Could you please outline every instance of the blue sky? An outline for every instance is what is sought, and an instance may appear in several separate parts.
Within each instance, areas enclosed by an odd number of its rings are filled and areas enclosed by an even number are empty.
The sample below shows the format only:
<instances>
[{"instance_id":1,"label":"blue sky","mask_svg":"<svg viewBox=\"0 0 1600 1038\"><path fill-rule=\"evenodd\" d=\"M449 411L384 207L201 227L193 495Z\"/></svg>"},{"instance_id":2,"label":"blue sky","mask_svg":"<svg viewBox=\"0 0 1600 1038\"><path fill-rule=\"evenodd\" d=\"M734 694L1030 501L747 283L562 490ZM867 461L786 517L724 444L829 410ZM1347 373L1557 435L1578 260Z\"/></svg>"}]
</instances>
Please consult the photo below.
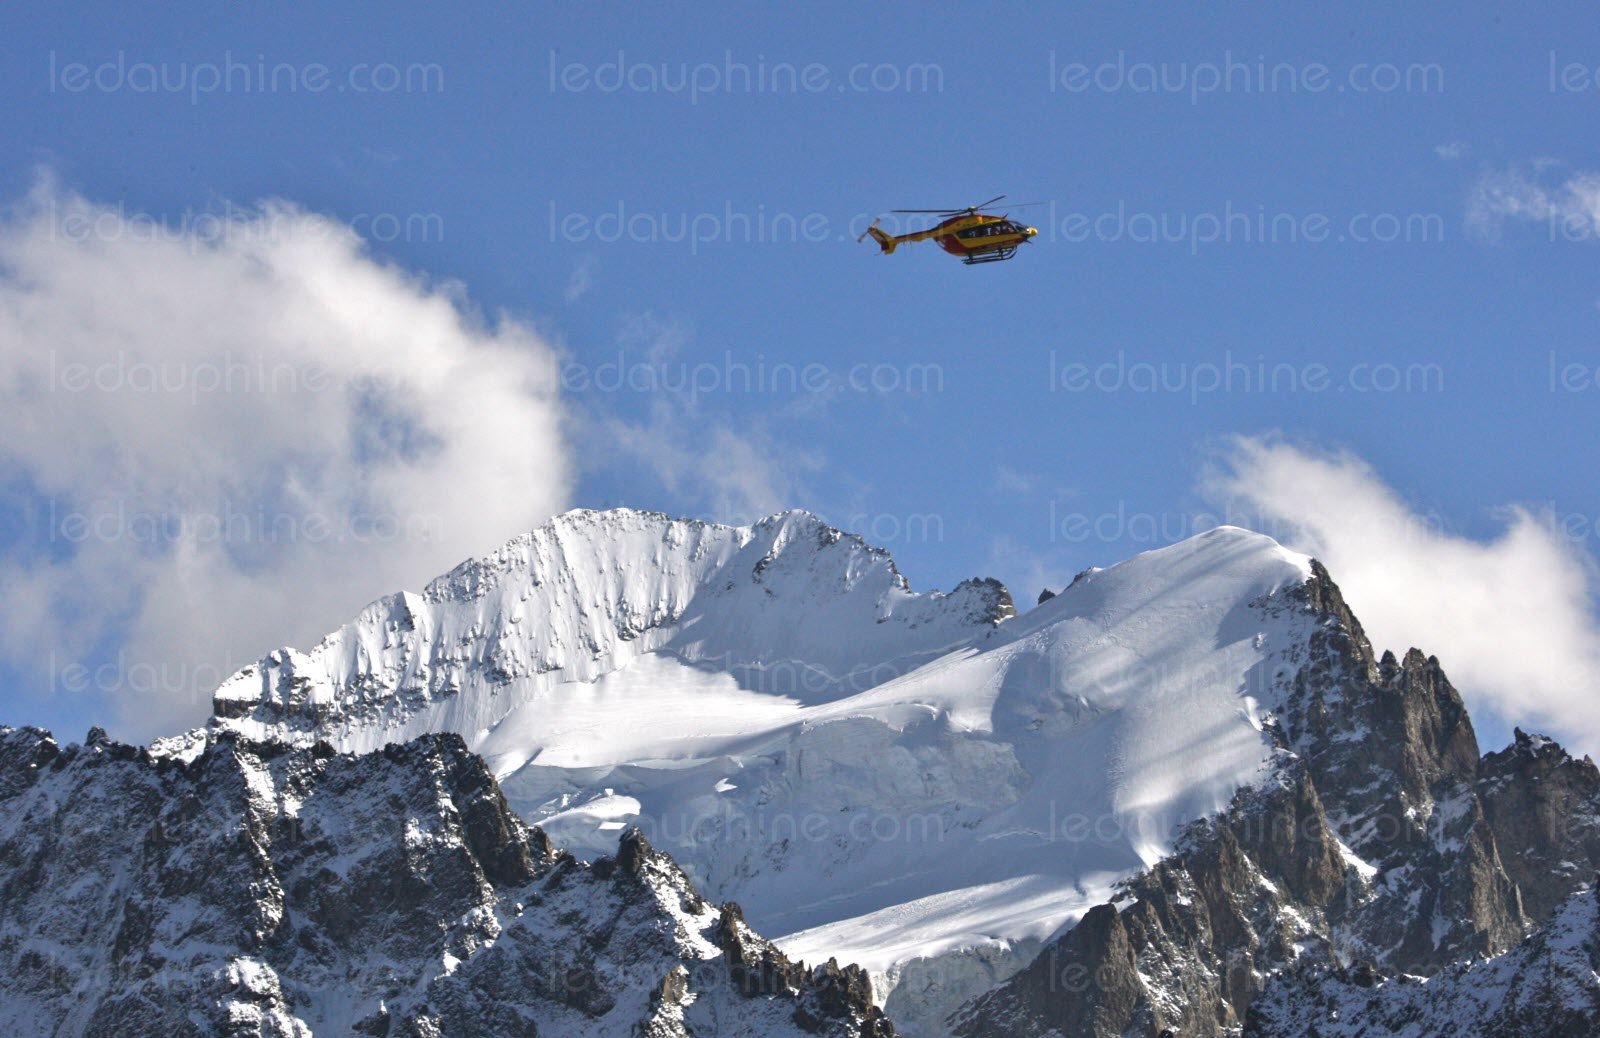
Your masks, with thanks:
<instances>
[{"instance_id":1,"label":"blue sky","mask_svg":"<svg viewBox=\"0 0 1600 1038\"><path fill-rule=\"evenodd\" d=\"M993 572L1030 603L1039 586L1193 531L1196 513L1231 517L1342 558L1416 550L1424 580L1382 633L1436 650L1493 636L1494 604L1442 629L1430 600L1497 597L1487 572L1552 608L1568 676L1596 677L1589 568L1600 518L1592 429L1599 393L1600 278L1595 273L1600 36L1583 6L1296 9L1042 5L423 5L176 5L164 11L23 2L0 11L0 199L79 196L125 222L146 215L179 228L276 198L352 225L372 258L423 278L491 328L504 319L532 329L558 365L560 456L547 487L494 486L494 495L527 500L494 524L444 536L455 556L489 549L552 506L620 504L743 520L781 506L808 507L887 546L919 588ZM955 207L1005 192L1041 235L1012 263L969 269L927 244L884 258L852 240L870 217L895 207ZM105 714L139 730L114 688L65 689L59 662L113 660L141 604L136 594L88 640L40 660L14 646L0 657L5 719L78 729ZM1342 496L1288 502L1259 467L1209 481L1244 464L1235 436L1261 437L1298 463L1425 520L1425 545L1345 530ZM230 610L239 660L328 627L395 583L418 586L441 566L395 542L378 586L343 585L295 612ZM78 550L47 534L75 488L40 476L43 454L8 459L0 540L16 574L36 574ZM1470 670L1474 696L1514 720L1533 714L1581 742L1591 736L1586 704L1517 697L1514 678ZM1534 565L1518 554L1516 505L1533 510L1526 531L1560 530ZM19 582L11 607L65 615L63 603ZM237 480L268 485L283 473L270 465ZM387 451L423 451L427 442L379 439ZM483 492L441 477L440 496Z\"/></svg>"}]
</instances>

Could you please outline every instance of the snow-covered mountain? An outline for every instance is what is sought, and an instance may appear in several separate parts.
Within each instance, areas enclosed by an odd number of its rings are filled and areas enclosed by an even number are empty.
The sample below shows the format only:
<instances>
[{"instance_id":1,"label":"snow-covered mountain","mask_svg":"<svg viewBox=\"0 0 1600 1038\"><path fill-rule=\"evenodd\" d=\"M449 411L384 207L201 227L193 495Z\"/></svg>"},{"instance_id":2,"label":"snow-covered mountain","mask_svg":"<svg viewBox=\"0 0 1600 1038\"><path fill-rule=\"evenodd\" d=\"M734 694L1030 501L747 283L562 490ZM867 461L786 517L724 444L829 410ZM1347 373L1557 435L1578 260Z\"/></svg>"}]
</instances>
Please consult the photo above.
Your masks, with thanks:
<instances>
[{"instance_id":1,"label":"snow-covered mountain","mask_svg":"<svg viewBox=\"0 0 1600 1038\"><path fill-rule=\"evenodd\" d=\"M1255 1001L1299 1014L1318 997L1310 986L1360 960L1378 975L1430 974L1514 947L1600 868L1600 770L1533 735L1482 757L1463 704L1434 658L1376 652L1321 565L1250 531L1224 527L1080 577L1023 615L996 581L970 580L948 593L914 592L886 553L800 512L737 528L627 511L569 513L412 593L384 597L311 650L281 649L222 684L208 727L140 750L40 750L42 735L7 735L18 759L0 789L29 789L24 823L0 835L0 889L31 897L0 933L0 956L55 955L79 971L129 959L223 1006L233 958L246 957L258 1019L330 1029L388 1025L329 994L340 919L317 915L358 859L405 876L424 845L424 887L451 886L464 868L479 893L380 924L411 935L403 948L348 967L405 1033L509 1033L536 1017L540 1035L619 1026L646 1034L743 1034L757 1017L864 1036L891 1032L869 995L912 1037L1237 1035ZM218 940L206 908L148 864L173 808L246 833L240 919L277 957ZM82 825L63 804L115 805L122 796L139 805L119 846L141 864L123 877L114 855L42 876L34 825ZM599 946L613 1008L550 1006L493 979ZM75 921L115 909L108 889L173 919L112 946L59 928L44 913L51 889L89 897ZM755 1000L727 998L696 963L759 982ZM622 897L611 880L654 861L650 898ZM343 807L311 813L311 788L352 790ZM59 979L44 1005L101 1005ZM467 840L461 803L494 820L485 839ZM534 864L496 879L502 844ZM597 925L625 911L653 938ZM567 875L586 877L571 899L541 893ZM31 778L28 769L79 776L66 787ZM813 972L789 964L800 959L861 964ZM217 779L209 796L183 783L201 772ZM477 775L458 793L439 773ZM700 895L743 905L713 911Z\"/></svg>"},{"instance_id":2,"label":"snow-covered mountain","mask_svg":"<svg viewBox=\"0 0 1600 1038\"><path fill-rule=\"evenodd\" d=\"M284 648L225 682L213 697L220 725L244 734L300 743L323 737L350 751L370 750L420 734L451 730L475 740L531 705L535 714L570 697L552 690L592 682L657 652L705 670L729 673L754 690L820 700L869 687L968 640L1014 612L1003 588L993 581L973 581L948 594L912 594L887 553L830 528L803 512L779 514L751 527L730 527L621 510L569 512L430 583L421 594L399 593L380 600L306 654ZM628 733L590 728L565 734L564 753L584 759ZM547 751L548 732L527 733L528 753Z\"/></svg>"},{"instance_id":3,"label":"snow-covered mountain","mask_svg":"<svg viewBox=\"0 0 1600 1038\"><path fill-rule=\"evenodd\" d=\"M949 594L912 592L886 554L801 512L778 515L746 529L626 512L573 512L430 584L421 595L391 595L305 654L283 649L219 689L213 730L361 752L437 729L456 732L489 761L514 808L576 854L605 854L624 825L638 825L714 897L739 900L753 923L798 957L836 956L872 969L891 1009L908 1021L937 1018L1021 967L1049 936L1109 896L1113 885L1167 856L1182 825L1224 809L1239 788L1267 778L1276 751L1268 726L1318 617L1286 594L1311 576L1310 562L1259 535L1227 527L1080 577L1071 587L1021 618L996 583L970 581Z\"/></svg>"}]
</instances>

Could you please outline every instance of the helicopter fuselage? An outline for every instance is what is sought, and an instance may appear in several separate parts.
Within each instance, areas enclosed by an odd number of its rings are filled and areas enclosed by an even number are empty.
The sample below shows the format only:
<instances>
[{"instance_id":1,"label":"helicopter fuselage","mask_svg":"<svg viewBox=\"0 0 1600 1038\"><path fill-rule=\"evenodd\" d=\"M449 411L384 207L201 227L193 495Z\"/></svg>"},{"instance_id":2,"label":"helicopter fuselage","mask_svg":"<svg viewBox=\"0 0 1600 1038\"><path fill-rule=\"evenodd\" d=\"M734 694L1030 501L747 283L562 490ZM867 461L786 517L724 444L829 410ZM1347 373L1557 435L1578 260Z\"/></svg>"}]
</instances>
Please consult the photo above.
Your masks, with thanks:
<instances>
[{"instance_id":1,"label":"helicopter fuselage","mask_svg":"<svg viewBox=\"0 0 1600 1038\"><path fill-rule=\"evenodd\" d=\"M862 237L871 236L876 240L885 254L892 253L899 245L912 242L932 240L948 253L962 258L965 263L971 264L1011 259L1019 245L1037 235L1037 229L1014 221L1005 216L972 211L951 215L930 229L892 237L874 223Z\"/></svg>"},{"instance_id":2,"label":"helicopter fuselage","mask_svg":"<svg viewBox=\"0 0 1600 1038\"><path fill-rule=\"evenodd\" d=\"M1037 230L1001 216L979 213L959 216L944 220L929 233L947 253L969 259L1003 251L1011 252L1021 243L1037 234Z\"/></svg>"}]
</instances>

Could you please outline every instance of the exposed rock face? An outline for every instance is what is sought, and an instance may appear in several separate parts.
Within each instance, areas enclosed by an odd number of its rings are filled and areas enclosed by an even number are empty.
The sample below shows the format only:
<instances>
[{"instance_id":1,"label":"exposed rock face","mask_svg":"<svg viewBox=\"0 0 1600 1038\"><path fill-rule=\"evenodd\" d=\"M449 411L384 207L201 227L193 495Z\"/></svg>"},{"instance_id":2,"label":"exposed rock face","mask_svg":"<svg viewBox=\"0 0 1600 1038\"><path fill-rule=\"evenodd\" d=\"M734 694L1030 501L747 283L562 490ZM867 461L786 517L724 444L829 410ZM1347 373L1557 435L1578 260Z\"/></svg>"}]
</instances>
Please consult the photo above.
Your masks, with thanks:
<instances>
[{"instance_id":1,"label":"exposed rock face","mask_svg":"<svg viewBox=\"0 0 1600 1038\"><path fill-rule=\"evenodd\" d=\"M1223 818L1195 824L1185 835L1179 852L1125 886L1114 902L1095 908L1010 982L966 1009L956 1033L971 1036L1094 1035L1218 1035L1238 1026L1269 972L1304 948L1326 956L1329 920L1345 913L1352 898L1360 896L1361 881L1327 826L1314 786L1303 768L1288 765L1282 783L1241 792Z\"/></svg>"},{"instance_id":2,"label":"exposed rock face","mask_svg":"<svg viewBox=\"0 0 1600 1038\"><path fill-rule=\"evenodd\" d=\"M1176 854L1124 886L1121 894L1054 940L1026 970L952 1018L960 1035L1220 1036L1238 1031L1275 973L1294 968L1277 986L1288 991L1300 976L1324 985L1377 983L1375 967L1344 968L1353 959L1392 973L1429 975L1461 961L1513 948L1600 864L1600 776L1590 761L1575 762L1551 742L1521 735L1510 749L1481 759L1466 707L1435 659L1418 652L1378 657L1326 571L1318 563L1290 606L1314 612L1318 625L1292 675L1262 677L1260 697L1277 705L1270 723L1283 750L1278 782L1241 793L1224 817L1192 827ZM1280 1016L1259 1016L1252 1034L1264 1035L1391 1033L1294 1029ZM1591 1012L1582 1031L1503 1031L1505 1035L1600 1033L1600 1013ZM1584 997L1600 999L1592 975ZM1279 1006L1300 1005L1280 993Z\"/></svg>"},{"instance_id":3,"label":"exposed rock face","mask_svg":"<svg viewBox=\"0 0 1600 1038\"><path fill-rule=\"evenodd\" d=\"M873 1005L870 980L865 971L854 965L841 966L833 959L814 970L807 970L803 963L793 963L774 945L747 927L739 904L730 902L722 904L713 938L727 960L727 969L738 991L748 998L803 993L811 997L795 1009L794 1020L807 1031L825 1033L833 1021L847 1020L859 1025L860 1038L894 1038L895 1031L883 1013Z\"/></svg>"},{"instance_id":4,"label":"exposed rock face","mask_svg":"<svg viewBox=\"0 0 1600 1038\"><path fill-rule=\"evenodd\" d=\"M1273 983L1250 1009L1244 1038L1285 1038L1316 1035L1320 1038L1434 1038L1590 1038L1600 1031L1600 987L1594 980L1600 969L1600 913L1593 890L1587 890L1559 906L1550 921L1515 948L1497 957L1456 965L1425 981L1412 977L1385 979L1370 967L1341 968L1318 965L1298 968Z\"/></svg>"},{"instance_id":5,"label":"exposed rock face","mask_svg":"<svg viewBox=\"0 0 1600 1038\"><path fill-rule=\"evenodd\" d=\"M1285 705L1282 725L1286 746L1305 760L1327 807L1331 825L1357 856L1379 870L1372 900L1353 924L1367 955L1407 972L1426 973L1467 956L1488 954L1518 941L1528 927L1514 884L1506 873L1476 790L1479 748L1465 706L1435 659L1413 649L1400 662L1389 652L1376 659L1367 638L1326 571L1318 563L1304 591L1307 604L1325 618L1322 637L1313 639L1307 663L1296 676Z\"/></svg>"},{"instance_id":6,"label":"exposed rock face","mask_svg":"<svg viewBox=\"0 0 1600 1038\"><path fill-rule=\"evenodd\" d=\"M1521 889L1525 913L1538 923L1549 919L1557 905L1594 879L1593 869L1600 860L1600 771L1588 757L1575 761L1554 741L1517 731L1512 746L1483 757L1477 789L1507 872Z\"/></svg>"},{"instance_id":7,"label":"exposed rock face","mask_svg":"<svg viewBox=\"0 0 1600 1038\"><path fill-rule=\"evenodd\" d=\"M676 864L630 831L615 856L588 865L557 851L513 814L481 761L454 735L430 736L363 756L337 755L328 746L259 745L224 735L187 764L93 737L85 746L61 748L43 731L0 729L0 1020L12 1034L301 1036L316 1033L408 1036L585 1035L824 1035L886 1038L894 1032L848 967L813 970L780 959L782 983L748 990L738 982L747 965L716 942L723 914L700 898ZM758 936L743 931L746 946L771 950Z\"/></svg>"}]
</instances>

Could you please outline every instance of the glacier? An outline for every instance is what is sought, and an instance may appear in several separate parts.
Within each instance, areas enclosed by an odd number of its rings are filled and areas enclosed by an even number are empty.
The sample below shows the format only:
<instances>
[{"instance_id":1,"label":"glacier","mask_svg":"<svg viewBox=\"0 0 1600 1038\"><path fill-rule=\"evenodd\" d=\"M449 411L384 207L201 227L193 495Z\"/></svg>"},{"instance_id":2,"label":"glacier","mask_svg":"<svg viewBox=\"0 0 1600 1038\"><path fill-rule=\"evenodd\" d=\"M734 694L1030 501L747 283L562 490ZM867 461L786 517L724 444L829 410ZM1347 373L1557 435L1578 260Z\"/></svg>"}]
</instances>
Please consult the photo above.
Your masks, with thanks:
<instances>
[{"instance_id":1,"label":"glacier","mask_svg":"<svg viewBox=\"0 0 1600 1038\"><path fill-rule=\"evenodd\" d=\"M710 897L741 902L752 924L797 958L855 961L872 971L879 998L910 1033L1019 969L1044 942L1107 898L1115 885L1167 856L1184 824L1222 810L1236 791L1269 776L1276 752L1268 727L1316 619L1287 592L1309 579L1311 562L1262 535L1227 526L1080 576L1066 590L1021 616L997 581L971 580L948 592L914 592L887 553L804 512L785 512L743 528L623 510L569 512L413 592L386 596L311 650L280 649L219 687L210 732L362 753L432 732L454 732L487 760L517 813L577 855L604 855L629 825L676 858ZM153 746L155 753L193 754L206 732Z\"/></svg>"}]
</instances>

